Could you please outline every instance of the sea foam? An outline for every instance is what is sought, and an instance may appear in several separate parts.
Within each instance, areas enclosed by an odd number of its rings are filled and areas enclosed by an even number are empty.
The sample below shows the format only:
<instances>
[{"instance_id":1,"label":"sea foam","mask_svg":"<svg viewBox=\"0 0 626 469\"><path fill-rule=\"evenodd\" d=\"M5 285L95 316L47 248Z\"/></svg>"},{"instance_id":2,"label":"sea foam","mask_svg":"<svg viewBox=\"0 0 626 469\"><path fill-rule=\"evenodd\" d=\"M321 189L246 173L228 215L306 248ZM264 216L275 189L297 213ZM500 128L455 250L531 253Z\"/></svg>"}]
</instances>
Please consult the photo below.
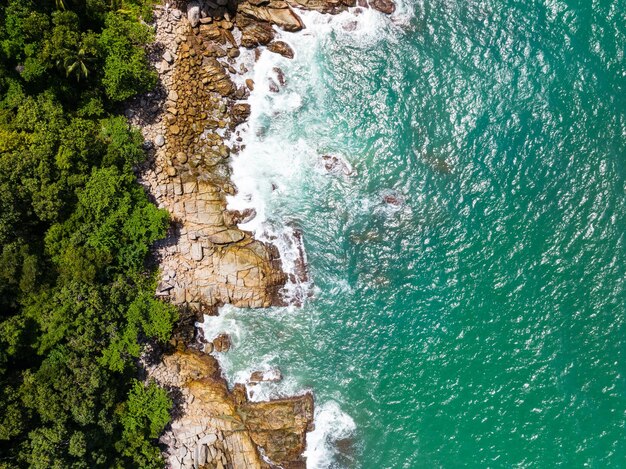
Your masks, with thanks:
<instances>
[{"instance_id":1,"label":"sea foam","mask_svg":"<svg viewBox=\"0 0 626 469\"><path fill-rule=\"evenodd\" d=\"M258 59L250 52L244 52L239 60L249 72L233 78L241 85L248 79L254 80L254 89L250 94L251 115L248 120L233 133L231 144L242 149L232 157L232 179L238 190L237 194L228 198L228 207L235 210L254 209L257 216L239 227L253 232L257 239L274 244L279 249L283 269L290 277L283 294L287 302L301 305L309 295L312 285L301 273L306 258L297 227L278 213L280 202L297 193L309 175L319 169L321 156L315 142L297 136L280 126L281 119L292 116L308 104L310 92L317 98L324 95L324 84L320 76L319 50L331 41L353 47L372 47L394 27L392 19L372 9L354 8L336 15L325 15L310 11L297 11L307 28L295 34L277 30L277 38L289 44L295 52L294 60L264 50ZM236 360L237 349L245 346L252 333L238 324L236 307L224 306L217 317L206 316L203 327L206 340L211 340L223 333L230 333L234 350L226 354L217 354L229 383L246 382L253 371L268 371L275 367L279 360L278 352L254 357L254 365ZM307 449L305 453L308 469L321 469L330 467L335 462L337 441L348 438L354 433L356 426L352 418L344 412L335 401L316 402L315 429L307 435ZM285 376L282 381L275 383L261 383L247 386L249 398L254 401L300 394L307 390L292 376ZM296 309L289 314L298 314Z\"/></svg>"}]
</instances>

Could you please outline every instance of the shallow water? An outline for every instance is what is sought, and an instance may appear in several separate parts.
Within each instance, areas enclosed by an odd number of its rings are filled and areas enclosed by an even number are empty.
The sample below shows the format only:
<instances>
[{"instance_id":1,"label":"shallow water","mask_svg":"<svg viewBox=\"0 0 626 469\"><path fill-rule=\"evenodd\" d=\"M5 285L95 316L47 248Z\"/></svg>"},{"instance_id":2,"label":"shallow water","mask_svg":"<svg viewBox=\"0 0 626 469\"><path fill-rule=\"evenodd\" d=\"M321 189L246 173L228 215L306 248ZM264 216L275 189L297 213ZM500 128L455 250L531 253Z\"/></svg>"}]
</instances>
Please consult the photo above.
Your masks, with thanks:
<instances>
[{"instance_id":1,"label":"shallow water","mask_svg":"<svg viewBox=\"0 0 626 469\"><path fill-rule=\"evenodd\" d=\"M489 1L477 2L438 1L402 4L392 19L371 11L331 18L305 13L307 31L282 35L297 51L293 62L265 52L255 68L252 119L244 140L247 146L234 162L235 180L241 192L231 206L256 206L259 216L246 227L272 237L286 225L302 228L313 286L304 307L254 311L226 308L207 328L233 332L235 348L222 357L229 380L243 380L254 368L278 366L286 378L280 385L256 386L254 398L313 389L317 404L317 430L309 436L308 463L309 468L526 467L617 467L626 464L626 369L624 216L626 187L626 1ZM353 176L327 172L320 157L325 154L339 155L356 170ZM267 92L267 80L276 65L284 71L287 82L278 94Z\"/></svg>"}]
</instances>

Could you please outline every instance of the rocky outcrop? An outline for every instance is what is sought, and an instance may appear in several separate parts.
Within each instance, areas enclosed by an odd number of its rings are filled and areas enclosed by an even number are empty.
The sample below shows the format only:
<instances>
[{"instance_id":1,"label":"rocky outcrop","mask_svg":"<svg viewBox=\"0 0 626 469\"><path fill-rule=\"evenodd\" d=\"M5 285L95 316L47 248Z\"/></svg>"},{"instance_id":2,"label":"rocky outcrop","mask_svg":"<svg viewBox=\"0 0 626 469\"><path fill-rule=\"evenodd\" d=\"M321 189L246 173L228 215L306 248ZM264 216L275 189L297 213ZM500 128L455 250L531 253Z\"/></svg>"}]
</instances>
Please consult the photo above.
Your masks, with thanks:
<instances>
[{"instance_id":1,"label":"rocky outcrop","mask_svg":"<svg viewBox=\"0 0 626 469\"><path fill-rule=\"evenodd\" d=\"M160 122L142 127L147 137L154 141L156 150L153 170L145 173L144 180L159 205L168 209L174 222L170 236L157 246L163 277L157 294L177 304L199 310L226 303L242 307L264 307L280 303L280 290L286 281L277 251L273 246L254 240L250 233L240 230L236 225L237 220L227 215L225 196L236 191L229 180L230 167L228 161L231 150L224 142L222 135L243 122L250 113L249 104L237 101L248 96L248 88L235 86L230 76L236 72L231 63L239 53L232 33L233 23L224 19L192 28L190 21L176 20L177 15L161 10L161 17L166 16L166 25L176 24L171 33L176 39L166 53L175 58L173 72L165 60L161 65L166 97ZM189 11L198 7L194 3Z\"/></svg>"},{"instance_id":2,"label":"rocky outcrop","mask_svg":"<svg viewBox=\"0 0 626 469\"><path fill-rule=\"evenodd\" d=\"M284 30L293 32L303 29L304 25L298 15L293 12L287 3L281 0L273 0L267 5L255 5L246 0L238 3L238 12L244 15L252 18L256 20L266 22L275 25Z\"/></svg>"},{"instance_id":3,"label":"rocky outcrop","mask_svg":"<svg viewBox=\"0 0 626 469\"><path fill-rule=\"evenodd\" d=\"M335 14L345 10L348 7L352 7L356 5L356 0L287 0L290 6L307 10L312 10L325 13Z\"/></svg>"},{"instance_id":4,"label":"rocky outcrop","mask_svg":"<svg viewBox=\"0 0 626 469\"><path fill-rule=\"evenodd\" d=\"M181 390L176 400L181 415L161 437L160 442L168 447L166 455L169 468L231 468L244 469L279 467L296 469L305 467L302 456L305 446L305 434L311 429L313 416L313 399L310 394L267 402L249 402L244 388L239 385L231 392L221 376L217 362L212 356L188 350L182 350L166 356L156 365L148 368L151 375L162 387Z\"/></svg>"},{"instance_id":5,"label":"rocky outcrop","mask_svg":"<svg viewBox=\"0 0 626 469\"><path fill-rule=\"evenodd\" d=\"M255 85L251 78L238 87L232 77L248 70L236 61L240 47L252 48L268 45L268 50L292 59L294 52L285 42L275 40L275 26L293 32L305 27L293 7L336 13L354 4L353 0L245 0L237 3L231 0L192 0L186 4L185 12L162 5L156 8L156 43L151 55L161 78L161 89L135 102L127 112L130 121L141 129L152 157L148 166L142 169L141 181L158 206L169 210L173 222L168 238L154 246L161 270L156 295L179 306L180 319L172 341L175 351L162 356L155 364L146 359L144 364L149 376L171 392L176 404L172 425L161 438L169 468L213 468L230 469L282 467L286 469L304 468L305 435L312 428L313 400L311 394L266 402L249 402L243 384L230 391L211 352L225 353L231 348L230 337L223 335L203 345L204 353L190 348L197 339L195 324L203 313L215 314L218 306L227 303L242 307L265 307L281 303L281 290L286 280L276 248L255 239L237 226L255 216L254 210L230 211L226 209L226 196L237 192L230 181L229 159L233 150L224 142L250 114L250 106L244 102ZM263 381L278 381L283 377L278 370L252 373L249 384L254 386ZM277 91L287 83L281 69L274 69L275 79L269 86ZM297 265L297 276L306 276L306 264Z\"/></svg>"},{"instance_id":6,"label":"rocky outcrop","mask_svg":"<svg viewBox=\"0 0 626 469\"><path fill-rule=\"evenodd\" d=\"M257 21L244 15L241 15L236 18L236 24L241 32L241 46L248 48L253 48L257 46L269 44L275 38L275 33L270 23L263 21Z\"/></svg>"}]
</instances>

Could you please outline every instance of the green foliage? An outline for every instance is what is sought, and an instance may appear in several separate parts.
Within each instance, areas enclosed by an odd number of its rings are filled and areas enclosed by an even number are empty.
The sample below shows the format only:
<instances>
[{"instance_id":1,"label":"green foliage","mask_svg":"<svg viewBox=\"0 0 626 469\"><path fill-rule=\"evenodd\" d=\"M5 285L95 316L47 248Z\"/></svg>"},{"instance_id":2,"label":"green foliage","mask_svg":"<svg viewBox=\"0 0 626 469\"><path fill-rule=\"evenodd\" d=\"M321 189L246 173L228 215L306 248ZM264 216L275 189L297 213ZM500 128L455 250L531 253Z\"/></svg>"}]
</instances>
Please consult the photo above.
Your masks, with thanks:
<instances>
[{"instance_id":1,"label":"green foliage","mask_svg":"<svg viewBox=\"0 0 626 469\"><path fill-rule=\"evenodd\" d=\"M123 440L118 443L119 450L128 456L133 456L136 462L142 467L160 467L154 464L156 454L159 450L150 444L150 440L159 436L169 421L169 413L173 403L165 391L157 386L152 382L147 386L136 380L120 413L121 420L124 427Z\"/></svg>"},{"instance_id":2,"label":"green foliage","mask_svg":"<svg viewBox=\"0 0 626 469\"><path fill-rule=\"evenodd\" d=\"M150 10L149 0L0 0L0 467L64 468L121 467L162 467L156 438L168 421L171 403L164 390L137 382L137 358L146 342L167 342L177 315L174 308L154 299L155 277L144 264L151 244L166 234L168 215L151 204L132 171L144 158L141 135L119 114L118 103L154 86L155 74L149 69L143 47L152 35L139 18Z\"/></svg>"},{"instance_id":3,"label":"green foliage","mask_svg":"<svg viewBox=\"0 0 626 469\"><path fill-rule=\"evenodd\" d=\"M115 101L123 101L140 91L145 91L152 88L156 85L157 76L155 71L151 70L147 65L147 59L144 49L133 47L137 42L141 43L151 40L151 35L142 25L130 20L124 15L109 13L106 18L106 26L101 35L99 42L101 53L106 56L103 82L108 98Z\"/></svg>"}]
</instances>

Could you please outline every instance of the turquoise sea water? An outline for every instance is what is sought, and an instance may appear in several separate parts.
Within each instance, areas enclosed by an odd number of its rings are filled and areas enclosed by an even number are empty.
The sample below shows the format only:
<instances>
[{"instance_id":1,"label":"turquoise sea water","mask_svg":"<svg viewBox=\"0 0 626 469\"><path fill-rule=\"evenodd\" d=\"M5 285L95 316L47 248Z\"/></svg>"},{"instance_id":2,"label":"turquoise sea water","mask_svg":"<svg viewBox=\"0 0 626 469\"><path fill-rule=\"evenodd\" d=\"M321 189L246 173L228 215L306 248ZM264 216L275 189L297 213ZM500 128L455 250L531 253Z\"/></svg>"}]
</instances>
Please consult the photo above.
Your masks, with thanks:
<instances>
[{"instance_id":1,"label":"turquoise sea water","mask_svg":"<svg viewBox=\"0 0 626 469\"><path fill-rule=\"evenodd\" d=\"M257 91L248 146L235 175L247 172L265 209L259 211L273 225L291 224L302 229L314 289L304 307L266 311L225 310L221 325L233 332L236 348L224 357L226 372L233 381L261 363L279 367L287 379L279 391L314 390L320 416L308 467L392 468L471 467L626 467L625 199L626 195L626 1L486 1L476 2L432 1L404 4L391 19L372 13L334 18L329 25L317 15L305 15L308 31L284 36L296 49L297 59L258 63L256 86L275 64L283 69L287 83L277 95ZM327 174L319 160L322 154L340 155L356 169L354 177ZM400 204L385 203L391 194Z\"/></svg>"}]
</instances>

